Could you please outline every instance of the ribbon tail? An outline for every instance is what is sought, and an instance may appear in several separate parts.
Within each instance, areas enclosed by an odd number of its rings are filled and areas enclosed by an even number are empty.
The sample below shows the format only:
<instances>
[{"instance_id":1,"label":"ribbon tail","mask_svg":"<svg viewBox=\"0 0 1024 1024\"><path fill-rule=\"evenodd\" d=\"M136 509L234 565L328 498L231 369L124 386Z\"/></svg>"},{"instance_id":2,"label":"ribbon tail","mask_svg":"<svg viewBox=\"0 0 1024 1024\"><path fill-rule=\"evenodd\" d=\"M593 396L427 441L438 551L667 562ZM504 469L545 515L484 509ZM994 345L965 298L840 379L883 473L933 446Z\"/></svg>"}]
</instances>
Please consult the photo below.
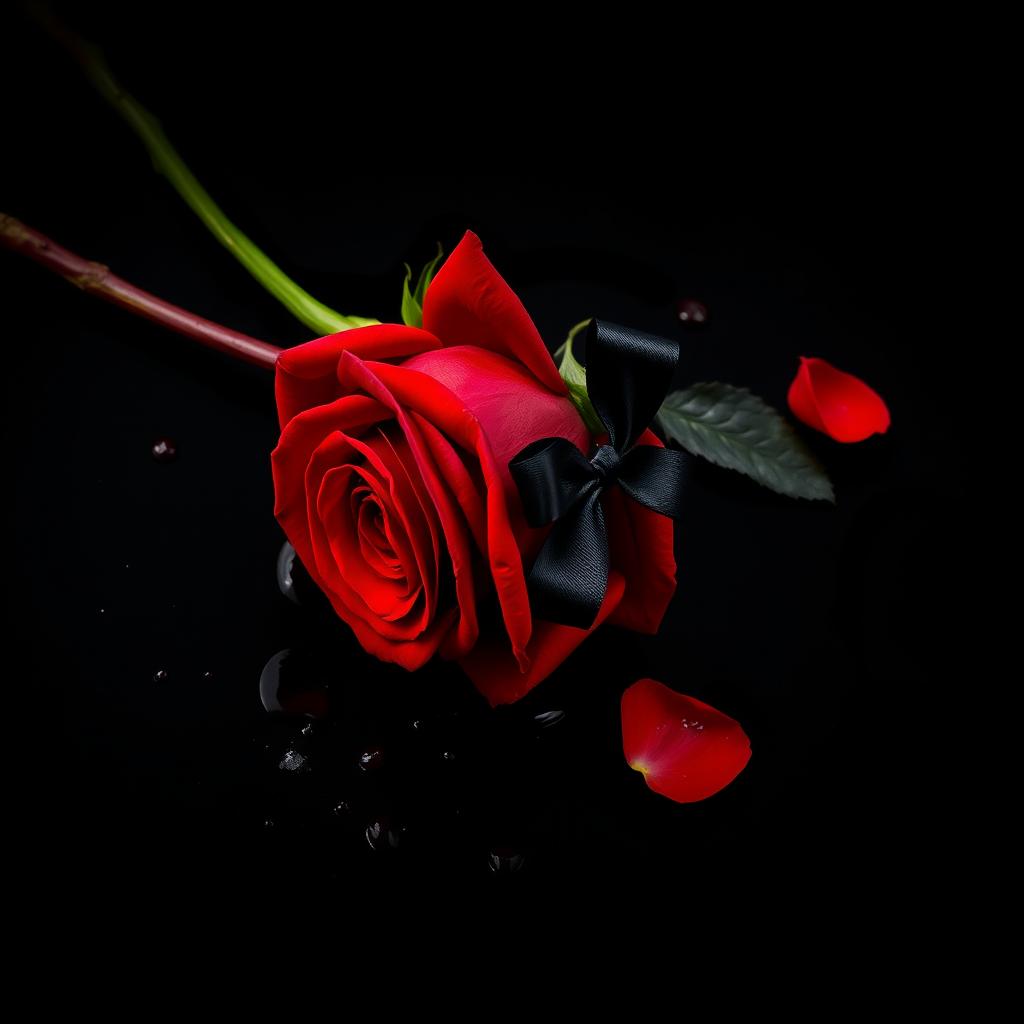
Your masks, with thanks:
<instances>
[{"instance_id":1,"label":"ribbon tail","mask_svg":"<svg viewBox=\"0 0 1024 1024\"><path fill-rule=\"evenodd\" d=\"M537 618L586 629L592 626L602 605L608 583L609 553L606 526L598 487L593 487L585 500L555 522L531 569L529 580L533 613Z\"/></svg>"},{"instance_id":2,"label":"ribbon tail","mask_svg":"<svg viewBox=\"0 0 1024 1024\"><path fill-rule=\"evenodd\" d=\"M623 471L619 475L618 482L623 491L634 500L660 514L677 519L681 513L682 497L690 473L693 456L686 452L645 445L632 449L625 458Z\"/></svg>"}]
</instances>

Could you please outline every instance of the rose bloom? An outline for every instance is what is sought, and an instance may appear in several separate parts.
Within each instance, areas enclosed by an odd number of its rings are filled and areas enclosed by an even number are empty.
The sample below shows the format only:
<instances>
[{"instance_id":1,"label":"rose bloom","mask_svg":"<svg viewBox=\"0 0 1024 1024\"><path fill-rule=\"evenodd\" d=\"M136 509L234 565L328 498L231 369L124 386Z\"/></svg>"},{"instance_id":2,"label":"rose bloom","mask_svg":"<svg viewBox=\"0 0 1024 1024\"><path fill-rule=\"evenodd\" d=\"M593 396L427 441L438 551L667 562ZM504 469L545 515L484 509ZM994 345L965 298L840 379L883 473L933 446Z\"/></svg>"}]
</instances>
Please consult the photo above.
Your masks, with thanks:
<instances>
[{"instance_id":1,"label":"rose bloom","mask_svg":"<svg viewBox=\"0 0 1024 1024\"><path fill-rule=\"evenodd\" d=\"M276 516L302 563L368 653L414 671L435 655L458 662L492 705L515 701L557 668L591 631L533 619L524 575L546 534L527 525L507 463L526 445L542 437L566 437L589 457L594 445L537 330L518 298L490 264L476 235L468 232L429 285L423 308L423 329L388 323L352 329L283 351L276 364L276 397L282 433L272 457ZM672 520L650 511L611 486L603 496L612 566L606 596L593 630L605 621L649 634L656 631L676 586ZM649 430L638 443L661 444Z\"/></svg>"}]
</instances>

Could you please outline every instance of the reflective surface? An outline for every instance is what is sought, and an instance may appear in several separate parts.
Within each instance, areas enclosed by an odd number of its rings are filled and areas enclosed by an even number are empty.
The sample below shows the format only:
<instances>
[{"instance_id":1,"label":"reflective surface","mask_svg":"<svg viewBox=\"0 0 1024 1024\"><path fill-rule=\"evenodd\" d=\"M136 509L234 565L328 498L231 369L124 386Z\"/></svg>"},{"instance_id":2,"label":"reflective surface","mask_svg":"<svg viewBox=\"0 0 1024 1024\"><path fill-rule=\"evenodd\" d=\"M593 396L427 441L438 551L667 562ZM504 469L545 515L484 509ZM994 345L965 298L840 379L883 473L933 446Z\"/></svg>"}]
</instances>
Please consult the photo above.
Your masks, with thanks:
<instances>
[{"instance_id":1,"label":"reflective surface","mask_svg":"<svg viewBox=\"0 0 1024 1024\"><path fill-rule=\"evenodd\" d=\"M237 27L205 18L202 45L184 17L160 22L167 49L140 51L132 17L119 25L99 18L112 57L231 215L312 292L349 312L396 320L404 271L473 226L553 348L590 313L684 341L678 384L717 378L748 387L782 410L799 354L822 355L868 379L890 403L894 425L886 437L847 447L801 431L834 480L838 506L786 500L705 462L698 465L676 540L679 592L657 637L604 628L519 706L489 710L456 666L439 662L414 675L367 658L289 554L274 518L269 454L278 440L271 376L170 336L3 255L9 344L7 453L19 642L33 655L25 678L42 691L55 682L62 698L59 735L48 749L55 786L39 803L55 877L122 897L177 883L263 892L350 890L365 878L467 879L515 885L589 874L610 879L747 877L756 865L852 879L894 850L932 786L906 744L952 671L949 643L963 635L961 597L951 591L966 465L942 372L964 367L939 357L930 304L912 279L910 214L872 205L863 178L808 194L817 163L789 183L762 180L745 160L742 179L709 192L680 171L668 180L601 179L551 157L572 145L537 146L552 177L460 177L454 156L434 178L398 160L408 177L314 155L297 144L302 124L336 123L337 79L309 83L318 63L279 55L231 102L217 85ZM128 133L60 58L32 77L36 107L12 111L11 136L24 140L5 195L11 212L158 293L237 329L290 346L310 337L190 218ZM735 784L705 803L680 808L650 792L622 758L618 703L624 687L650 675L737 718L752 740L753 760ZM346 138L385 136L397 105L344 133ZM696 329L680 320L679 297L693 295L713 313ZM22 60L51 59L49 48L24 32L9 49ZM299 120L267 118L283 89Z\"/></svg>"}]
</instances>

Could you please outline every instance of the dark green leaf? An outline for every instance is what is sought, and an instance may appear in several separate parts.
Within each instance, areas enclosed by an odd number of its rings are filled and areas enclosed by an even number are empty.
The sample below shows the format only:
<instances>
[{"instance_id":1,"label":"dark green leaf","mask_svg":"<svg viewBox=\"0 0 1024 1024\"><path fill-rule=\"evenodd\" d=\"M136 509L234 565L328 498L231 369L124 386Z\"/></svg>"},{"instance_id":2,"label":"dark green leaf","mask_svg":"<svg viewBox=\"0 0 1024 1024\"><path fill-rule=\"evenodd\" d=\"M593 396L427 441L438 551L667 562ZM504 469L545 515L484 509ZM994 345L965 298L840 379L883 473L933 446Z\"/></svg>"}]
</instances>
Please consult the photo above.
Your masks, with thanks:
<instances>
[{"instance_id":1,"label":"dark green leaf","mask_svg":"<svg viewBox=\"0 0 1024 1024\"><path fill-rule=\"evenodd\" d=\"M660 409L658 419L667 436L689 451L721 466L746 474L762 485L787 496L834 501L833 489L823 469L803 442L778 412L748 390L717 382L702 382L668 395Z\"/></svg>"},{"instance_id":2,"label":"dark green leaf","mask_svg":"<svg viewBox=\"0 0 1024 1024\"><path fill-rule=\"evenodd\" d=\"M406 275L403 285L401 310L403 322L407 325L417 327L422 327L422 317L423 305L427 289L443 256L442 246L438 242L438 250L436 256L423 267L414 290L410 290L410 285L412 278L412 271L410 266L406 263Z\"/></svg>"}]
</instances>

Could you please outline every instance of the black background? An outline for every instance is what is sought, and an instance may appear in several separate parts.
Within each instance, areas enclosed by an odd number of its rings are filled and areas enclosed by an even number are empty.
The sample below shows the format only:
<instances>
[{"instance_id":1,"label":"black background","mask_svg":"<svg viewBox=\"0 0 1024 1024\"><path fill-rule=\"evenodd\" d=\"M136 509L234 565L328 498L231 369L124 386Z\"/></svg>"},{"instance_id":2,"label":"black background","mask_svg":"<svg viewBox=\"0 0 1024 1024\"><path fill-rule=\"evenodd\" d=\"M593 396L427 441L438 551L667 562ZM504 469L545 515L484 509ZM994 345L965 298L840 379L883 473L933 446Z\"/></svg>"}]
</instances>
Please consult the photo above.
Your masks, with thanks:
<instances>
[{"instance_id":1,"label":"black background","mask_svg":"<svg viewBox=\"0 0 1024 1024\"><path fill-rule=\"evenodd\" d=\"M965 462L945 400L943 308L955 299L941 212L924 202L911 156L914 129L897 111L826 99L820 111L745 96L749 128L651 82L610 103L608 77L585 63L537 83L536 69L558 67L558 52L535 48L494 69L474 46L417 46L414 28L383 45L357 46L384 26L319 21L301 6L271 23L182 5L129 13L102 6L75 23L102 44L125 86L156 112L185 159L230 216L307 289L334 309L397 320L404 261L418 265L472 227L553 348L572 324L591 313L681 339L680 383L717 378L748 387L782 410L799 355L819 355L869 381L887 400L894 420L889 435L846 447L800 428L834 480L837 506L784 499L712 465L700 464L677 535L678 594L657 638L604 629L522 704L492 715L454 666L436 665L415 676L371 662L309 592L298 608L278 593L273 566L283 538L274 520L268 455L276 440L271 377L85 297L26 261L2 254L12 594L24 618L14 648L28 663L27 690L61 694L61 729L41 739L55 785L38 806L62 877L95 879L112 897L175 883L349 889L362 877L488 879L492 850L522 854L521 881L722 871L738 877L782 871L832 887L904 869L935 789L932 768L914 746L953 672L963 592L954 587ZM149 164L141 146L43 34L11 15L2 209L174 303L284 346L309 337L215 242ZM704 804L680 807L650 793L622 761L617 700L627 683L649 674L738 718L752 739L753 759L735 784ZM303 720L264 713L257 684L266 661L288 647L294 676L325 685L333 714L303 737ZM710 323L687 329L675 319L675 302L690 295L708 303ZM398 849L371 850L363 829L380 820L400 838ZM163 435L177 442L178 460L160 465L149 449ZM357 756L375 746L384 754L379 771L360 773ZM566 718L538 734L531 716L557 708ZM276 767L288 749L309 758L301 772Z\"/></svg>"}]
</instances>

